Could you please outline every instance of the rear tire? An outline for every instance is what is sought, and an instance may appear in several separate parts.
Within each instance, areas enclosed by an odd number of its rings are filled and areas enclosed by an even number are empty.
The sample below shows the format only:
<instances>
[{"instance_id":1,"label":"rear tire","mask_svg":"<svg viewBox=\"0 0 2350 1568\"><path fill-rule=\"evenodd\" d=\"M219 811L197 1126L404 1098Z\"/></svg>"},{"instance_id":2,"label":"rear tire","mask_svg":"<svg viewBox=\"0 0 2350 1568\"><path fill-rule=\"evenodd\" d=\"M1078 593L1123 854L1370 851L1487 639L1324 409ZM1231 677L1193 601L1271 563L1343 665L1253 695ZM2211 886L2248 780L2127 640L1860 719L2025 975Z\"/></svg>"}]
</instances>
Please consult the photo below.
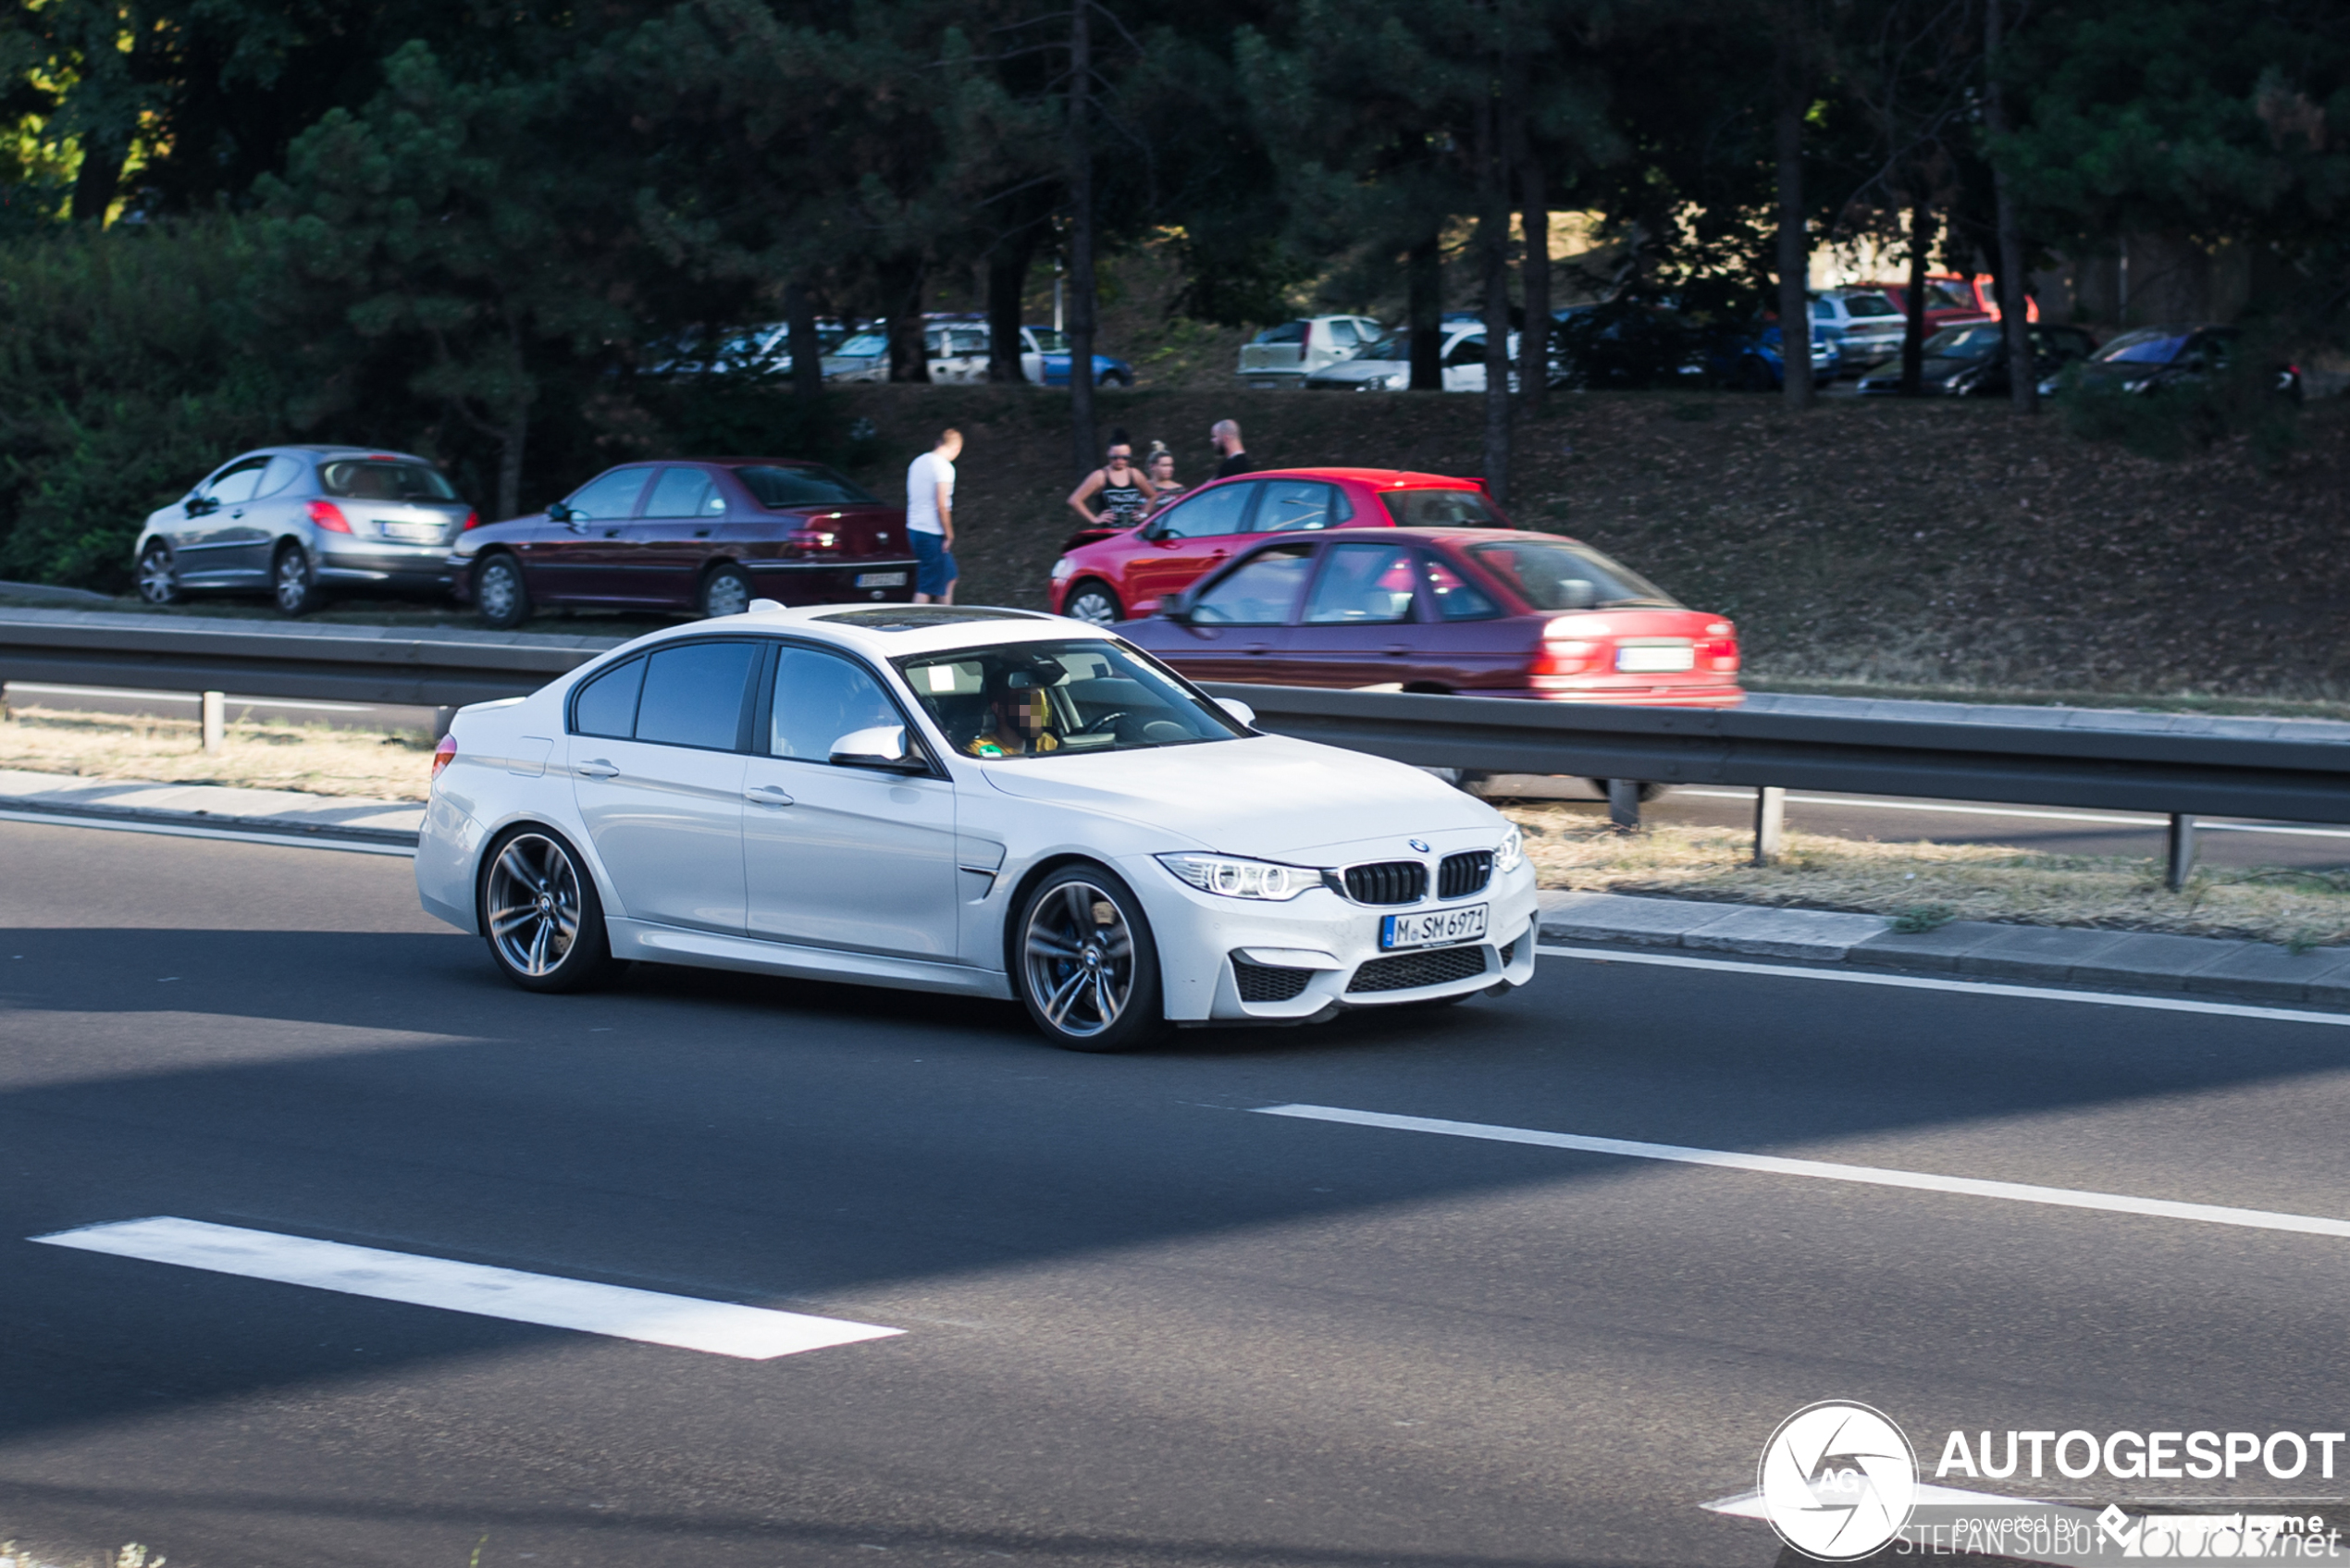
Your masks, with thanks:
<instances>
[{"instance_id":1,"label":"rear tire","mask_svg":"<svg viewBox=\"0 0 2350 1568\"><path fill-rule=\"evenodd\" d=\"M604 980L612 968L607 930L593 880L575 850L553 831L525 823L499 836L485 854L477 895L477 916L494 962L510 982L526 990L542 993L575 993Z\"/></svg>"},{"instance_id":2,"label":"rear tire","mask_svg":"<svg viewBox=\"0 0 2350 1568\"><path fill-rule=\"evenodd\" d=\"M511 556L501 553L493 555L476 568L472 586L473 596L478 617L485 625L497 630L512 630L526 623L533 611L532 601L519 562Z\"/></svg>"},{"instance_id":3,"label":"rear tire","mask_svg":"<svg viewBox=\"0 0 2350 1568\"><path fill-rule=\"evenodd\" d=\"M1125 883L1104 866L1082 862L1060 868L1044 878L1023 901L1014 924L1009 964L1015 985L1035 1026L1053 1044L1073 1051L1106 1053L1137 1049L1166 1032L1158 956L1139 900Z\"/></svg>"},{"instance_id":4,"label":"rear tire","mask_svg":"<svg viewBox=\"0 0 2350 1568\"><path fill-rule=\"evenodd\" d=\"M138 566L138 590L142 600L152 605L167 606L181 602L185 599L177 575L176 561L169 546L158 538L150 543L141 556Z\"/></svg>"},{"instance_id":5,"label":"rear tire","mask_svg":"<svg viewBox=\"0 0 2350 1568\"><path fill-rule=\"evenodd\" d=\"M323 601L315 582L314 570L306 550L298 543L289 541L280 546L273 560L271 577L273 601L279 612L290 617L298 617L319 608Z\"/></svg>"},{"instance_id":6,"label":"rear tire","mask_svg":"<svg viewBox=\"0 0 2350 1568\"><path fill-rule=\"evenodd\" d=\"M1079 583L1066 598L1062 612L1065 616L1095 624L1110 624L1125 619L1124 610L1114 592L1097 580L1086 579Z\"/></svg>"},{"instance_id":7,"label":"rear tire","mask_svg":"<svg viewBox=\"0 0 2350 1568\"><path fill-rule=\"evenodd\" d=\"M756 594L748 573L739 565L726 563L712 570L704 580L699 600L699 611L704 618L720 618L745 613Z\"/></svg>"}]
</instances>

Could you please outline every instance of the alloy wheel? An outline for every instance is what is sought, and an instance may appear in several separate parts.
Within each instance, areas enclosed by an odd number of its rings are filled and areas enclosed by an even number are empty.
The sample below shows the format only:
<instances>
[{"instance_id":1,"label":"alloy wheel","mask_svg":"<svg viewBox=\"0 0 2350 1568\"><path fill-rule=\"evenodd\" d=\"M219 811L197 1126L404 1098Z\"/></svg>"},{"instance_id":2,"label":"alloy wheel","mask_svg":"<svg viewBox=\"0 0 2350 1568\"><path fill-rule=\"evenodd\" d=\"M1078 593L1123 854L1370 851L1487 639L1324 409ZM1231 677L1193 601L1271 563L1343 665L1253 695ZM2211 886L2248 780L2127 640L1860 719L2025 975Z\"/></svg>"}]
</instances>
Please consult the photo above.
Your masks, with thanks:
<instances>
[{"instance_id":1,"label":"alloy wheel","mask_svg":"<svg viewBox=\"0 0 2350 1568\"><path fill-rule=\"evenodd\" d=\"M501 556L486 562L480 569L474 586L476 610L487 623L496 628L511 628L527 618L528 606L518 567L510 560Z\"/></svg>"},{"instance_id":2,"label":"alloy wheel","mask_svg":"<svg viewBox=\"0 0 2350 1568\"><path fill-rule=\"evenodd\" d=\"M747 575L738 568L722 567L711 575L706 586L703 598L703 610L705 617L715 618L746 613L754 592Z\"/></svg>"},{"instance_id":3,"label":"alloy wheel","mask_svg":"<svg viewBox=\"0 0 2350 1568\"><path fill-rule=\"evenodd\" d=\"M519 975L543 979L561 967L578 938L582 917L579 872L564 847L543 834L524 833L506 842L492 867L484 907L490 939L502 961Z\"/></svg>"},{"instance_id":4,"label":"alloy wheel","mask_svg":"<svg viewBox=\"0 0 2350 1568\"><path fill-rule=\"evenodd\" d=\"M1073 594L1064 608L1064 614L1072 619L1096 624L1111 624L1120 619L1117 603L1106 590L1089 586Z\"/></svg>"},{"instance_id":5,"label":"alloy wheel","mask_svg":"<svg viewBox=\"0 0 2350 1568\"><path fill-rule=\"evenodd\" d=\"M314 594L307 557L299 546L288 546L276 558L273 578L274 597L278 611L289 615L299 615L311 607Z\"/></svg>"},{"instance_id":6,"label":"alloy wheel","mask_svg":"<svg viewBox=\"0 0 2350 1568\"><path fill-rule=\"evenodd\" d=\"M143 554L139 563L138 588L142 598L152 605L167 605L176 602L179 595L175 565L168 549L161 544L155 544Z\"/></svg>"},{"instance_id":7,"label":"alloy wheel","mask_svg":"<svg viewBox=\"0 0 2350 1568\"><path fill-rule=\"evenodd\" d=\"M1102 1035L1117 1024L1133 997L1136 975L1136 945L1124 911L1111 894L1088 881L1071 880L1054 888L1032 907L1022 937L1025 979L1038 1012L1052 1029L1076 1040Z\"/></svg>"}]
</instances>

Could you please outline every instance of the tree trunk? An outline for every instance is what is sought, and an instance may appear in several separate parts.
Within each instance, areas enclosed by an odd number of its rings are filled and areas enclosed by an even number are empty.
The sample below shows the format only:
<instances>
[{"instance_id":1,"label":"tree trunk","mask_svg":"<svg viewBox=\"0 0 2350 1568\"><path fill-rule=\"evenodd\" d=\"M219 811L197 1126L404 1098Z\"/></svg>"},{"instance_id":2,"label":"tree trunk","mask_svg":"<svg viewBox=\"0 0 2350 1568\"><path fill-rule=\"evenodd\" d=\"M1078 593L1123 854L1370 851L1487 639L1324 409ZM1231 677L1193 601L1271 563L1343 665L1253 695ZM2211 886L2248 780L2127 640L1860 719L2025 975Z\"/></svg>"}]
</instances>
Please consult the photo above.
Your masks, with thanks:
<instances>
[{"instance_id":1,"label":"tree trunk","mask_svg":"<svg viewBox=\"0 0 2350 1568\"><path fill-rule=\"evenodd\" d=\"M1068 314L1073 473L1085 474L1097 464L1093 366L1095 346L1096 291L1094 248L1094 172L1089 124L1091 86L1090 8L1095 0L1074 0L1071 14L1071 69L1068 124L1071 209Z\"/></svg>"},{"instance_id":2,"label":"tree trunk","mask_svg":"<svg viewBox=\"0 0 2350 1568\"><path fill-rule=\"evenodd\" d=\"M1923 394L1923 348L1926 334L1926 290L1927 259L1935 233L1932 206L1923 193L1912 198L1906 293L1906 317L1899 392L1900 396L1915 398Z\"/></svg>"},{"instance_id":3,"label":"tree trunk","mask_svg":"<svg viewBox=\"0 0 2350 1568\"><path fill-rule=\"evenodd\" d=\"M1775 135L1778 207L1777 262L1784 404L1790 413L1808 409L1813 401L1808 278L1809 246L1802 188L1802 128L1809 99L1800 0L1793 0L1781 9Z\"/></svg>"},{"instance_id":4,"label":"tree trunk","mask_svg":"<svg viewBox=\"0 0 2350 1568\"><path fill-rule=\"evenodd\" d=\"M812 297L805 283L797 281L785 285L784 301L787 327L787 340L792 362L792 385L797 399L812 403L821 396L822 386L822 352Z\"/></svg>"},{"instance_id":5,"label":"tree trunk","mask_svg":"<svg viewBox=\"0 0 2350 1568\"><path fill-rule=\"evenodd\" d=\"M517 517L521 512L521 488L528 421L527 406L517 405L513 410L501 438L496 519Z\"/></svg>"},{"instance_id":6,"label":"tree trunk","mask_svg":"<svg viewBox=\"0 0 2350 1568\"><path fill-rule=\"evenodd\" d=\"M1523 192L1522 221L1525 253L1520 278L1525 320L1521 329L1520 373L1520 401L1530 413L1540 415L1547 406L1552 322L1550 287L1549 209L1544 172L1539 161L1529 154L1526 157L1522 179Z\"/></svg>"},{"instance_id":7,"label":"tree trunk","mask_svg":"<svg viewBox=\"0 0 2350 1568\"><path fill-rule=\"evenodd\" d=\"M129 152L128 143L99 140L90 135L83 141L83 158L72 192L71 214L75 222L103 222L117 195Z\"/></svg>"},{"instance_id":8,"label":"tree trunk","mask_svg":"<svg viewBox=\"0 0 2350 1568\"><path fill-rule=\"evenodd\" d=\"M1483 479L1488 492L1504 505L1508 501L1513 406L1509 385L1509 231L1512 211L1501 120L1504 112L1497 93L1485 99L1478 115L1480 213L1478 241L1483 284L1485 399Z\"/></svg>"},{"instance_id":9,"label":"tree trunk","mask_svg":"<svg viewBox=\"0 0 2350 1568\"><path fill-rule=\"evenodd\" d=\"M909 253L887 258L879 267L881 288L887 318L888 363L887 378L892 382L928 383L930 379L922 312L924 265L921 255Z\"/></svg>"},{"instance_id":10,"label":"tree trunk","mask_svg":"<svg viewBox=\"0 0 2350 1568\"><path fill-rule=\"evenodd\" d=\"M2011 407L2017 414L2031 415L2037 411L2036 374L2030 338L2029 309L2023 241L2010 185L1996 155L1991 159L1995 191L1998 260L1996 284L2008 362ZM1995 141L2008 131L1998 61L2003 31L2002 0L1988 0L1985 8L1985 130Z\"/></svg>"},{"instance_id":11,"label":"tree trunk","mask_svg":"<svg viewBox=\"0 0 2350 1568\"><path fill-rule=\"evenodd\" d=\"M1442 268L1440 235L1432 232L1412 246L1408 255L1408 313L1411 390L1442 391Z\"/></svg>"},{"instance_id":12,"label":"tree trunk","mask_svg":"<svg viewBox=\"0 0 2350 1568\"><path fill-rule=\"evenodd\" d=\"M1021 363L1025 282L1038 241L1038 228L1033 227L1001 240L988 256L986 283L990 344L989 381L1000 383L1020 383L1026 380Z\"/></svg>"}]
</instances>

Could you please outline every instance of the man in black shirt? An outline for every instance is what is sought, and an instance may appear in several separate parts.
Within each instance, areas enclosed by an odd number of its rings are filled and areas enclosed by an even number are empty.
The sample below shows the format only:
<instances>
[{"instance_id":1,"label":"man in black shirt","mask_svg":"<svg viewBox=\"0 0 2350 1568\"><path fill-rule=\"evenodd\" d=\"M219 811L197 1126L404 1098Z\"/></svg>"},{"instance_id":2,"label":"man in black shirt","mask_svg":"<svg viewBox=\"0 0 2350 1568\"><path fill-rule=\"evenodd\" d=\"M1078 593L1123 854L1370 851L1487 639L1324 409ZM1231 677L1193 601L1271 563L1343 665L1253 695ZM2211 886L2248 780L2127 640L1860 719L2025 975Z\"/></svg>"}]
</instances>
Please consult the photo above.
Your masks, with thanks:
<instances>
[{"instance_id":1,"label":"man in black shirt","mask_svg":"<svg viewBox=\"0 0 2350 1568\"><path fill-rule=\"evenodd\" d=\"M1240 427L1235 421L1226 419L1216 422L1211 430L1211 440L1216 450L1222 454L1222 460L1214 476L1219 479L1255 471L1256 467L1244 450Z\"/></svg>"}]
</instances>

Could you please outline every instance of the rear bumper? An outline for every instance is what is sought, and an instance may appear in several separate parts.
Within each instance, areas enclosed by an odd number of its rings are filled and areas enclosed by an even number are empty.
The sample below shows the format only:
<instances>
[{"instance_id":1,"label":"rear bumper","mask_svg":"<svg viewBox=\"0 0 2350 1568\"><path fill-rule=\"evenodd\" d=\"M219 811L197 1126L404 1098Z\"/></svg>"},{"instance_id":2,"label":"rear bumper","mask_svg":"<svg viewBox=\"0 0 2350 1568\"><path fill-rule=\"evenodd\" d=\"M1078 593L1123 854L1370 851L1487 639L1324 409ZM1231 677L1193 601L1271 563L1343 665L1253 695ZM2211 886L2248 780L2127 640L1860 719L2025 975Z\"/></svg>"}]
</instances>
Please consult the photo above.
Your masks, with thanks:
<instances>
[{"instance_id":1,"label":"rear bumper","mask_svg":"<svg viewBox=\"0 0 2350 1568\"><path fill-rule=\"evenodd\" d=\"M1746 693L1735 684L1726 685L1702 685L1599 688L1567 691L1484 690L1463 693L1466 695L1588 704L1651 707L1729 708L1740 705Z\"/></svg>"},{"instance_id":2,"label":"rear bumper","mask_svg":"<svg viewBox=\"0 0 2350 1568\"><path fill-rule=\"evenodd\" d=\"M364 547L357 549L321 548L315 556L314 575L320 584L371 586L407 590L447 590L455 579L445 545L412 547Z\"/></svg>"}]
</instances>

